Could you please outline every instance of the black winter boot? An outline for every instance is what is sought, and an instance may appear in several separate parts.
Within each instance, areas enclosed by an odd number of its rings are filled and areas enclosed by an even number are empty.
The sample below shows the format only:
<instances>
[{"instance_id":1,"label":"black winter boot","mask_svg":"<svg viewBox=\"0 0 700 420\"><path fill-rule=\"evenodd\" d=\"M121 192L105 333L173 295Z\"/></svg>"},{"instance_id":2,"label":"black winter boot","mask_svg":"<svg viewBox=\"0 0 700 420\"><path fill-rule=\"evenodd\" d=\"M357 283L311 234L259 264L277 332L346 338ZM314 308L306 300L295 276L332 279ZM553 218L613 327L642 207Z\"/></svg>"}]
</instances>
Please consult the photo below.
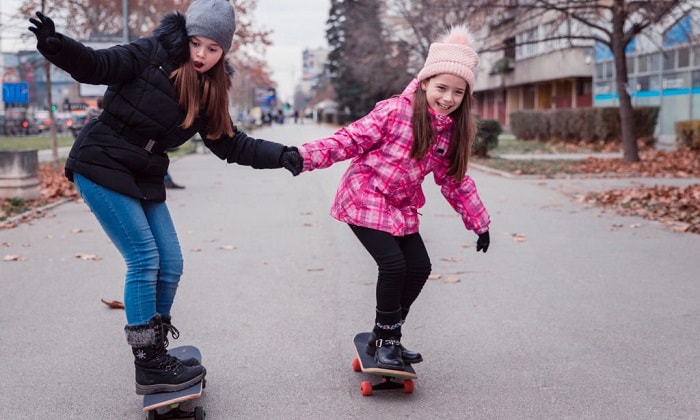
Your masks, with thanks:
<instances>
[{"instance_id":1,"label":"black winter boot","mask_svg":"<svg viewBox=\"0 0 700 420\"><path fill-rule=\"evenodd\" d=\"M134 356L136 391L137 395L143 395L164 392L170 392L185 389L201 381L207 373L202 365L192 366L186 366L178 359L167 354L165 347L164 330L160 315L157 314L146 324L132 326L126 325L125 330L128 344L132 346Z\"/></svg>"},{"instance_id":2,"label":"black winter boot","mask_svg":"<svg viewBox=\"0 0 700 420\"><path fill-rule=\"evenodd\" d=\"M401 335L400 310L392 312L384 312L377 310L376 312L375 325L366 350L369 355L373 354L378 367L388 369L394 369L399 370L404 367L404 362L402 358L401 345L400 341ZM371 343L373 337L375 342Z\"/></svg>"},{"instance_id":3,"label":"black winter boot","mask_svg":"<svg viewBox=\"0 0 700 420\"><path fill-rule=\"evenodd\" d=\"M418 363L423 361L422 356L419 352L413 351L408 349L401 344L400 346L402 359L405 364L413 364ZM368 342L367 353L371 355L374 355L376 351L376 345L377 335L373 329Z\"/></svg>"},{"instance_id":4,"label":"black winter boot","mask_svg":"<svg viewBox=\"0 0 700 420\"><path fill-rule=\"evenodd\" d=\"M169 345L168 335L169 331L173 339L178 339L180 334L178 329L173 326L171 322L171 315L162 315L161 318L163 326L164 345L166 349ZM189 358L187 359L180 359L182 363L186 366L196 366L202 364L195 358Z\"/></svg>"}]
</instances>

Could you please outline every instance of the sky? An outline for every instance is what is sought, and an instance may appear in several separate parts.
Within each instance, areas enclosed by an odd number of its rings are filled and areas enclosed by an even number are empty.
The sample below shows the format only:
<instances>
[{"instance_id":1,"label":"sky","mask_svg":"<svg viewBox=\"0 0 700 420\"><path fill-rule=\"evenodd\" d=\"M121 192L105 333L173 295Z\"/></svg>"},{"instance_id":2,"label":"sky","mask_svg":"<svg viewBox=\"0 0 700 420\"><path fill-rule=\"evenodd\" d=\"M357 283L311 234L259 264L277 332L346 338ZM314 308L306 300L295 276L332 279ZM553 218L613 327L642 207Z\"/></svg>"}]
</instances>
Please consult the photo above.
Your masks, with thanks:
<instances>
[{"instance_id":1,"label":"sky","mask_svg":"<svg viewBox=\"0 0 700 420\"><path fill-rule=\"evenodd\" d=\"M272 31L270 38L274 45L267 48L265 57L272 72L272 78L278 85L278 98L284 101L292 101L294 88L301 76L302 52L305 48L312 48L327 47L325 35L325 27L330 7L330 0L258 0L257 7L254 13L256 27ZM29 33L27 29L29 22L16 28L16 24L9 28L4 25L9 15L16 15L22 0L0 0L0 22L3 26L1 42L3 51L33 48L35 44L33 38L21 45L18 41L19 33Z\"/></svg>"},{"instance_id":2,"label":"sky","mask_svg":"<svg viewBox=\"0 0 700 420\"><path fill-rule=\"evenodd\" d=\"M266 58L273 73L271 78L278 83L278 97L282 100L291 101L293 97L294 87L301 76L302 56L302 51L307 48L327 48L325 33L326 23L330 6L330 0L258 0L257 8L255 13L257 26L267 29L272 30L271 39L274 45L267 49Z\"/></svg>"}]
</instances>

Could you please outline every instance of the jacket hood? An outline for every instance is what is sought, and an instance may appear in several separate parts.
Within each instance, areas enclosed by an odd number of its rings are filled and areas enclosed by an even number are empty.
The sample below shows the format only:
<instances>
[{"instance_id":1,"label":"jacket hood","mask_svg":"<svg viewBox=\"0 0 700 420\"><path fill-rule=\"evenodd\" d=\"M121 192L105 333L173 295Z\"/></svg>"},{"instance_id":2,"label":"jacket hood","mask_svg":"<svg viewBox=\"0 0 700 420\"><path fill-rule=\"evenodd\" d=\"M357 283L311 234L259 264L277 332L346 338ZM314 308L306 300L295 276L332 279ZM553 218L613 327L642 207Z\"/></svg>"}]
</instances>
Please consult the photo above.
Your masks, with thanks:
<instances>
[{"instance_id":1,"label":"jacket hood","mask_svg":"<svg viewBox=\"0 0 700 420\"><path fill-rule=\"evenodd\" d=\"M162 19L159 25L152 33L156 38L165 48L169 53L170 57L179 64L189 61L189 38L187 34L185 23L185 17L178 12L168 14Z\"/></svg>"}]
</instances>

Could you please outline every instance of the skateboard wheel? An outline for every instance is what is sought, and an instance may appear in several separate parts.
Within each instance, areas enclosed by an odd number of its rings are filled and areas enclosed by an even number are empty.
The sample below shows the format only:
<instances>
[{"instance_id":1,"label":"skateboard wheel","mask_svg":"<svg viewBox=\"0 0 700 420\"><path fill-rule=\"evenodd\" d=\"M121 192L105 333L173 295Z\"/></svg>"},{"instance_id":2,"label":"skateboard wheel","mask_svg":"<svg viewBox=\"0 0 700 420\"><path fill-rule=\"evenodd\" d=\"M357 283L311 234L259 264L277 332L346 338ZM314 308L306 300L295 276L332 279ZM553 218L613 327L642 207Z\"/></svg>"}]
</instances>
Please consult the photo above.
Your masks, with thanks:
<instances>
[{"instance_id":1,"label":"skateboard wheel","mask_svg":"<svg viewBox=\"0 0 700 420\"><path fill-rule=\"evenodd\" d=\"M371 396L373 391L373 388L371 382L367 381L363 381L361 384L361 392L363 396Z\"/></svg>"},{"instance_id":2,"label":"skateboard wheel","mask_svg":"<svg viewBox=\"0 0 700 420\"><path fill-rule=\"evenodd\" d=\"M205 418L205 412L203 407L201 406L197 406L194 410L194 419L197 420L204 420Z\"/></svg>"},{"instance_id":3,"label":"skateboard wheel","mask_svg":"<svg viewBox=\"0 0 700 420\"><path fill-rule=\"evenodd\" d=\"M403 380L403 392L406 393L413 393L415 387L414 383L412 379L407 379Z\"/></svg>"},{"instance_id":4,"label":"skateboard wheel","mask_svg":"<svg viewBox=\"0 0 700 420\"><path fill-rule=\"evenodd\" d=\"M156 416L156 412L155 410L152 410L148 411L146 416L147 420L155 420Z\"/></svg>"},{"instance_id":5,"label":"skateboard wheel","mask_svg":"<svg viewBox=\"0 0 700 420\"><path fill-rule=\"evenodd\" d=\"M354 358L352 364L353 370L356 372L361 372L361 367L360 362L358 358Z\"/></svg>"}]
</instances>

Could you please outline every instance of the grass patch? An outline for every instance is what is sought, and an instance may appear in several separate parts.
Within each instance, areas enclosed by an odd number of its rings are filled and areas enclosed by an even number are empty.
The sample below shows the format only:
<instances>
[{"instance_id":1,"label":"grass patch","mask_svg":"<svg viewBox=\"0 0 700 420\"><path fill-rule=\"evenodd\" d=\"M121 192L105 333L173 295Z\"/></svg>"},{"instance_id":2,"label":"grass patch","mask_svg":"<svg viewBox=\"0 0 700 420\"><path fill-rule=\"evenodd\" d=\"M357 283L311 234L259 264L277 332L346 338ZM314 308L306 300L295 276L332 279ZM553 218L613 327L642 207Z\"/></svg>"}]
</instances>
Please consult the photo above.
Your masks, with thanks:
<instances>
[{"instance_id":1,"label":"grass patch","mask_svg":"<svg viewBox=\"0 0 700 420\"><path fill-rule=\"evenodd\" d=\"M577 144L558 142L545 142L534 140L519 140L513 134L507 133L499 135L498 145L495 149L489 150L489 155L514 154L542 154L565 153L588 153L598 151L593 145L586 146Z\"/></svg>"},{"instance_id":2,"label":"grass patch","mask_svg":"<svg viewBox=\"0 0 700 420\"><path fill-rule=\"evenodd\" d=\"M0 200L0 221L3 221L7 218L19 214L23 213L31 208L31 204L20 198L13 198L6 200Z\"/></svg>"},{"instance_id":3,"label":"grass patch","mask_svg":"<svg viewBox=\"0 0 700 420\"><path fill-rule=\"evenodd\" d=\"M47 135L39 135L37 136L0 136L0 150L16 150L29 149L44 150L53 148L51 138ZM67 147L72 145L74 141L72 134L57 135L58 147Z\"/></svg>"},{"instance_id":4,"label":"grass patch","mask_svg":"<svg viewBox=\"0 0 700 420\"><path fill-rule=\"evenodd\" d=\"M498 158L473 158L474 163L516 175L535 175L547 177L554 177L558 175L578 173L578 162L569 160L514 160Z\"/></svg>"}]
</instances>

